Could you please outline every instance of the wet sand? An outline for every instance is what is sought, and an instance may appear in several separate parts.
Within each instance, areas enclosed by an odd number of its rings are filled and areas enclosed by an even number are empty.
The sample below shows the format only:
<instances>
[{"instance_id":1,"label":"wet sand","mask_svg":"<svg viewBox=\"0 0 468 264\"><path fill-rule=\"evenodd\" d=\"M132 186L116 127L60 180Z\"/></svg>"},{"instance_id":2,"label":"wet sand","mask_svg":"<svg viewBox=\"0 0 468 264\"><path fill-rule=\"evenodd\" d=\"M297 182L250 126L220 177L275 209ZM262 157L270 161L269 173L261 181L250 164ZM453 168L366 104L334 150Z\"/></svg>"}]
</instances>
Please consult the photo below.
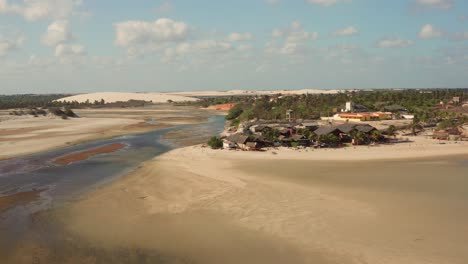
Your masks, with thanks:
<instances>
[{"instance_id":1,"label":"wet sand","mask_svg":"<svg viewBox=\"0 0 468 264\"><path fill-rule=\"evenodd\" d=\"M66 120L57 117L5 116L0 123L0 147L2 151L0 155L0 160L12 158L78 144L130 134L142 133L178 125L199 123L207 120L207 112L193 107L167 105L163 104L149 107L131 108L78 109L74 110L81 118L70 118Z\"/></svg>"},{"instance_id":2,"label":"wet sand","mask_svg":"<svg viewBox=\"0 0 468 264\"><path fill-rule=\"evenodd\" d=\"M468 190L468 156L447 156L438 158L399 160L336 161L291 160L283 159L255 159L251 156L231 158L231 152L202 150L198 147L188 147L170 152L144 164L141 168L122 179L91 194L58 213L61 225L67 233L100 249L137 248L158 252L164 256L172 256L184 263L407 263L465 263L468 258Z\"/></svg>"},{"instance_id":3,"label":"wet sand","mask_svg":"<svg viewBox=\"0 0 468 264\"><path fill-rule=\"evenodd\" d=\"M8 195L4 195L0 197L0 213L7 210L12 207L15 206L22 204L28 203L37 200L39 197L41 192L45 191L45 189L37 189L39 190L34 190L23 192L19 192L12 194Z\"/></svg>"},{"instance_id":4,"label":"wet sand","mask_svg":"<svg viewBox=\"0 0 468 264\"><path fill-rule=\"evenodd\" d=\"M85 160L93 156L94 156L107 153L111 153L122 149L126 147L127 145L120 143L114 143L116 144L112 144L96 148L81 152L75 153L60 157L54 160L53 163L59 165L68 165L74 162Z\"/></svg>"}]
</instances>

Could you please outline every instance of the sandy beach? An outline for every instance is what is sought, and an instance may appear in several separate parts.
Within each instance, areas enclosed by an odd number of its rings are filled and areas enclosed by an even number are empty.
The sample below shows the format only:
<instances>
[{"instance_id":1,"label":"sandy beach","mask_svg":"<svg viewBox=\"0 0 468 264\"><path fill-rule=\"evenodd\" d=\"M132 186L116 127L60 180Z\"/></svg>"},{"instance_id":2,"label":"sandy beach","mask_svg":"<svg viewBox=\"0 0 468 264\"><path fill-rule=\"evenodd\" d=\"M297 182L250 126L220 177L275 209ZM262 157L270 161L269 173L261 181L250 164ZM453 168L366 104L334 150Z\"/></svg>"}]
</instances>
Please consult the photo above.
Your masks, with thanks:
<instances>
[{"instance_id":1,"label":"sandy beach","mask_svg":"<svg viewBox=\"0 0 468 264\"><path fill-rule=\"evenodd\" d=\"M207 119L206 111L188 107L175 107L168 105L162 105L149 108L116 109L78 109L74 111L81 117L64 120L58 117L47 116L41 117L24 116L20 117L9 116L5 110L0 123L0 147L2 151L0 155L0 160L39 152L86 142L129 134L146 132L153 130L177 125L199 123Z\"/></svg>"},{"instance_id":2,"label":"sandy beach","mask_svg":"<svg viewBox=\"0 0 468 264\"><path fill-rule=\"evenodd\" d=\"M413 263L446 263L463 264L468 257L467 248L468 194L464 187L468 182L466 165L468 150L466 143L438 145L417 141L413 143L376 147L359 147L352 149L303 151L287 150L260 152L218 151L196 146L177 149L144 164L137 170L119 181L91 193L59 214L61 221L68 233L101 248L142 248L196 263Z\"/></svg>"}]
</instances>

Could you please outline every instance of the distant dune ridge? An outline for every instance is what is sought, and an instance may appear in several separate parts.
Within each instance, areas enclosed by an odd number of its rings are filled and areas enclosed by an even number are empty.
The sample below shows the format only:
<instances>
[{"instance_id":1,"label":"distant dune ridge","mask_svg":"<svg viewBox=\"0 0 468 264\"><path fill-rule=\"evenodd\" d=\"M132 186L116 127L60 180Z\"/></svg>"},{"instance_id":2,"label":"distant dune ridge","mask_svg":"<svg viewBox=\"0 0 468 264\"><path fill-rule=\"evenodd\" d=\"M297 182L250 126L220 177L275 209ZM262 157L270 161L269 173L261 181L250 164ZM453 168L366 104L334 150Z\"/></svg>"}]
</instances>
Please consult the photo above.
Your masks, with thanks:
<instances>
[{"instance_id":1,"label":"distant dune ridge","mask_svg":"<svg viewBox=\"0 0 468 264\"><path fill-rule=\"evenodd\" d=\"M146 93L126 92L102 92L85 94L81 94L59 99L56 101L77 101L81 103L87 100L91 102L98 101L104 99L106 103L112 103L120 101L125 102L131 100L140 100L151 101L155 103L163 103L169 100L176 102L191 101L197 101L198 99L193 97L208 96L223 96L246 95L259 95L288 94L332 94L342 92L345 90L331 90L309 89L304 89L302 90L282 90L260 91L239 90L223 91L192 91L176 92L158 93L150 92Z\"/></svg>"},{"instance_id":2,"label":"distant dune ridge","mask_svg":"<svg viewBox=\"0 0 468 264\"><path fill-rule=\"evenodd\" d=\"M266 91L260 90L241 90L219 91L195 91L173 92L166 93L168 94L188 96L224 96L245 95L272 95L281 93L282 94L321 94L319 93L328 94L335 94L340 92L344 92L346 90L333 90L311 89L304 89L300 90L270 90Z\"/></svg>"},{"instance_id":3,"label":"distant dune ridge","mask_svg":"<svg viewBox=\"0 0 468 264\"><path fill-rule=\"evenodd\" d=\"M77 101L80 103L86 102L88 100L93 103L96 100L100 102L103 98L106 103L125 102L131 100L138 100L151 101L155 103L163 103L169 100L176 102L193 101L199 100L196 98L173 94L157 93L142 93L120 92L101 92L97 93L81 94L63 98L56 100L59 101Z\"/></svg>"}]
</instances>

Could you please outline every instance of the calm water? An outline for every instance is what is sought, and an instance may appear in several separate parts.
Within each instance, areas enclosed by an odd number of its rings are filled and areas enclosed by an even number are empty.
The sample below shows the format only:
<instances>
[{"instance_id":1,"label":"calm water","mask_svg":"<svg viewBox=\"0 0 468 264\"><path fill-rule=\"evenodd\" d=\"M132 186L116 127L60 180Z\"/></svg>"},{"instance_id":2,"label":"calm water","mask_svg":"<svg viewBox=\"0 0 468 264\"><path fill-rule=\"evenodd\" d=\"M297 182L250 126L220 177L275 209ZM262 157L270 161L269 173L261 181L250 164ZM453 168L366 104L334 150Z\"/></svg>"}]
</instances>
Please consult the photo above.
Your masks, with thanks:
<instances>
[{"instance_id":1,"label":"calm water","mask_svg":"<svg viewBox=\"0 0 468 264\"><path fill-rule=\"evenodd\" d=\"M177 147L183 146L182 139L162 139L168 133L180 131L192 131L192 133L186 133L185 137L196 137L195 143L200 143L209 135L213 135L222 132L225 120L223 116L210 116L207 123L181 126L158 130L142 134L128 135L106 140L102 140L78 145L10 160L0 161L0 197L28 191L45 189L37 200L20 204L0 213L0 251L14 240L19 238L31 228L31 221L30 216L38 212L54 208L76 199L83 193L94 189L132 171L144 162ZM51 162L58 157L68 154L95 148L114 143L122 143L128 145L124 149L111 153L94 156L89 159L64 166L55 165Z\"/></svg>"}]
</instances>

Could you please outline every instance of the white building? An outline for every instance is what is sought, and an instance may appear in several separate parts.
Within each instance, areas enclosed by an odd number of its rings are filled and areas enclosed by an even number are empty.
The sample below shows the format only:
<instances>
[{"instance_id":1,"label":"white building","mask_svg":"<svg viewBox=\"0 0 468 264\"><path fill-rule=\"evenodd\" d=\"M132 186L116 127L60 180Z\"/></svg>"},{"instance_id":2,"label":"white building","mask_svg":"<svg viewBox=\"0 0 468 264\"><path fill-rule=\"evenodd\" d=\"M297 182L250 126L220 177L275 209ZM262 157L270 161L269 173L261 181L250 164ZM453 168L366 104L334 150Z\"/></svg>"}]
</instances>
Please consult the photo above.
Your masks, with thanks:
<instances>
[{"instance_id":1,"label":"white building","mask_svg":"<svg viewBox=\"0 0 468 264\"><path fill-rule=\"evenodd\" d=\"M351 102L346 102L345 111L346 112L353 112L354 110L353 103Z\"/></svg>"}]
</instances>

